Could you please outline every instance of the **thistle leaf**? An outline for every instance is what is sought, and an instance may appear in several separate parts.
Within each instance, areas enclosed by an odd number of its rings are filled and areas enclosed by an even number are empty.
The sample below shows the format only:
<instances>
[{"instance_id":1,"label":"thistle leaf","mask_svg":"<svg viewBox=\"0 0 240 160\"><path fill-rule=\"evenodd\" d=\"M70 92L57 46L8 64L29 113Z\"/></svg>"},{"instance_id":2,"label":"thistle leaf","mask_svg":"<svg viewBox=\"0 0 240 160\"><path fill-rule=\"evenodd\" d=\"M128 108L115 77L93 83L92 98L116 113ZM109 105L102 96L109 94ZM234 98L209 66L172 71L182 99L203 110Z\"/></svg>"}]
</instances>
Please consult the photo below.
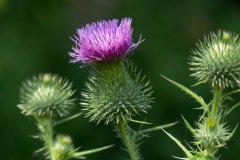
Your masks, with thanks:
<instances>
[{"instance_id":1,"label":"thistle leaf","mask_svg":"<svg viewBox=\"0 0 240 160\"><path fill-rule=\"evenodd\" d=\"M223 99L226 98L231 95L236 93L240 92L240 89L235 89L237 90L234 90L223 95L222 96Z\"/></svg>"},{"instance_id":2,"label":"thistle leaf","mask_svg":"<svg viewBox=\"0 0 240 160\"><path fill-rule=\"evenodd\" d=\"M102 148L93 149L86 151L79 152L75 152L72 157L77 158L85 155L90 154L104 150L110 148L114 146L115 145L108 145L110 146L100 147Z\"/></svg>"},{"instance_id":3,"label":"thistle leaf","mask_svg":"<svg viewBox=\"0 0 240 160\"><path fill-rule=\"evenodd\" d=\"M163 125L154 127L152 128L145 129L138 132L141 134L150 133L148 132L156 131L161 129L166 128L173 126L178 123L178 122L179 121L175 122Z\"/></svg>"},{"instance_id":4,"label":"thistle leaf","mask_svg":"<svg viewBox=\"0 0 240 160\"><path fill-rule=\"evenodd\" d=\"M224 112L222 116L221 115L221 120L225 118L228 114L236 108L240 106L240 102L237 103L233 106Z\"/></svg>"},{"instance_id":5,"label":"thistle leaf","mask_svg":"<svg viewBox=\"0 0 240 160\"><path fill-rule=\"evenodd\" d=\"M193 156L190 151L185 148L179 140L178 140L170 134L163 129L162 130L177 144L181 149L182 149L187 156L188 158L193 157Z\"/></svg>"},{"instance_id":6,"label":"thistle leaf","mask_svg":"<svg viewBox=\"0 0 240 160\"><path fill-rule=\"evenodd\" d=\"M82 113L78 113L69 117L67 117L61 120L57 121L54 122L53 125L54 126L58 125L62 123L73 119L81 115L82 115Z\"/></svg>"},{"instance_id":7,"label":"thistle leaf","mask_svg":"<svg viewBox=\"0 0 240 160\"><path fill-rule=\"evenodd\" d=\"M192 97L199 103L200 103L204 111L208 111L208 106L201 97L196 94L184 86L174 81L169 79L166 77L162 75L161 76L170 82L174 85L178 87L179 88L184 91Z\"/></svg>"},{"instance_id":8,"label":"thistle leaf","mask_svg":"<svg viewBox=\"0 0 240 160\"><path fill-rule=\"evenodd\" d=\"M183 116L182 114L182 117L187 127L191 132L193 134L197 133L196 132L188 122Z\"/></svg>"},{"instance_id":9,"label":"thistle leaf","mask_svg":"<svg viewBox=\"0 0 240 160\"><path fill-rule=\"evenodd\" d=\"M235 132L238 126L238 124L229 135L227 138L229 139L227 140L231 139Z\"/></svg>"},{"instance_id":10,"label":"thistle leaf","mask_svg":"<svg viewBox=\"0 0 240 160\"><path fill-rule=\"evenodd\" d=\"M153 124L151 123L147 123L149 122L140 121L131 119L127 119L130 121L135 123L146 124Z\"/></svg>"}]
</instances>

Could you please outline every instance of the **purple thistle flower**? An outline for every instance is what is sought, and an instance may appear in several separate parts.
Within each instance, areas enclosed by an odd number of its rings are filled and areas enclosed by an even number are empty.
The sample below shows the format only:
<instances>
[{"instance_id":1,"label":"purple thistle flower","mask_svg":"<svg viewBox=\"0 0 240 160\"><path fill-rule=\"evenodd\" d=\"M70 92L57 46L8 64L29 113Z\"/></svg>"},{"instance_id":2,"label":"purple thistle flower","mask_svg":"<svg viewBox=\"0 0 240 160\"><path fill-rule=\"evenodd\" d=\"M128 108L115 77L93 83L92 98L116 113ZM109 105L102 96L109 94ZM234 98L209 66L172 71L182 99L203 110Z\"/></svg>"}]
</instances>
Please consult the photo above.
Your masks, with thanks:
<instances>
[{"instance_id":1,"label":"purple thistle flower","mask_svg":"<svg viewBox=\"0 0 240 160\"><path fill-rule=\"evenodd\" d=\"M96 23L87 24L85 28L77 29L77 37L75 36L76 40L72 40L76 43L76 47L72 47L73 51L69 53L70 56L75 58L69 61L74 63L79 61L86 64L91 63L97 61L106 61L120 58L132 51L142 42L141 37L137 43L133 43L132 37L131 20L130 18L124 18L118 27L118 20L116 19L111 20L107 21L100 21Z\"/></svg>"}]
</instances>

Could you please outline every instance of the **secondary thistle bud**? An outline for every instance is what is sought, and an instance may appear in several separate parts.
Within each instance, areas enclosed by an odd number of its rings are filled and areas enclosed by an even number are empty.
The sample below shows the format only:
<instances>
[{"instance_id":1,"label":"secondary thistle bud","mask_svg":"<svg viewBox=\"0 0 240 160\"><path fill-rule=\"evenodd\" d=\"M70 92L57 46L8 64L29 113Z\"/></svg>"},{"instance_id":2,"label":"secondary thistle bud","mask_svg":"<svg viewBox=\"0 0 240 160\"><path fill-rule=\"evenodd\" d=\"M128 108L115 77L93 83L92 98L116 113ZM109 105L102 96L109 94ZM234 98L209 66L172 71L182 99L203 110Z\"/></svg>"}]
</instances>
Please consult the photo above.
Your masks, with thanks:
<instances>
[{"instance_id":1,"label":"secondary thistle bud","mask_svg":"<svg viewBox=\"0 0 240 160\"><path fill-rule=\"evenodd\" d=\"M192 68L190 69L194 71L192 75L201 83L210 82L214 86L216 85L223 88L240 86L240 80L239 82L240 74L240 43L238 35L223 31L218 31L218 34L212 33L205 37L203 42L200 41L197 45L197 49L192 53L194 54L191 58L191 62Z\"/></svg>"},{"instance_id":2,"label":"secondary thistle bud","mask_svg":"<svg viewBox=\"0 0 240 160\"><path fill-rule=\"evenodd\" d=\"M77 150L73 148L75 147L73 146L71 137L70 137L66 135L59 135L57 136L52 149L53 151L54 156L59 159L70 159L76 151Z\"/></svg>"},{"instance_id":3,"label":"secondary thistle bud","mask_svg":"<svg viewBox=\"0 0 240 160\"><path fill-rule=\"evenodd\" d=\"M20 103L18 106L22 111L23 114L28 115L35 115L43 117L64 116L68 115L69 114L71 109L72 109L74 99L70 99L71 95L72 96L74 92L71 88L73 86L67 81L56 75L46 74L41 74L37 76L35 76L31 79L28 80L23 83L21 88L20 89Z\"/></svg>"},{"instance_id":4,"label":"secondary thistle bud","mask_svg":"<svg viewBox=\"0 0 240 160\"><path fill-rule=\"evenodd\" d=\"M198 128L197 128L195 133L194 135L195 139L195 143L200 146L206 148L210 147L211 148L219 148L226 145L226 142L230 140L233 135L235 131L234 129L231 133L230 130L229 131L228 127L225 127L225 123L221 123L217 122L217 123L218 124L213 127L208 127L207 121L202 121L202 123L197 123Z\"/></svg>"}]
</instances>

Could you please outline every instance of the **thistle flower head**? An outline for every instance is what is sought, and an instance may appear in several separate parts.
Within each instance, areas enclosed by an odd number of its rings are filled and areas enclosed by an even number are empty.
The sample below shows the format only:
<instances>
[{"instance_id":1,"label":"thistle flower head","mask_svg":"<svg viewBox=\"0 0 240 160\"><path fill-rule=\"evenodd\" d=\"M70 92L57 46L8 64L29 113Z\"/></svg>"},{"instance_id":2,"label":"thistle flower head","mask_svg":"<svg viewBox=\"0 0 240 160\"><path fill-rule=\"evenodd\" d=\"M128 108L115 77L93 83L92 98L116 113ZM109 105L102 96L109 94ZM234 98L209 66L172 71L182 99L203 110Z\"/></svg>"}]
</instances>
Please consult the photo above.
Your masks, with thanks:
<instances>
[{"instance_id":1,"label":"thistle flower head","mask_svg":"<svg viewBox=\"0 0 240 160\"><path fill-rule=\"evenodd\" d=\"M73 41L76 43L74 48L72 46L73 51L68 54L74 58L69 62L81 62L87 64L92 63L98 61L106 61L120 58L132 51L138 46L141 41L140 40L136 43L133 43L132 37L131 20L130 18L124 18L118 27L118 20L116 19L111 20L107 21L100 21L96 23L88 24L84 27L80 29L77 29L77 35Z\"/></svg>"},{"instance_id":2,"label":"thistle flower head","mask_svg":"<svg viewBox=\"0 0 240 160\"><path fill-rule=\"evenodd\" d=\"M28 115L35 115L45 117L61 116L65 116L69 114L69 112L72 108L74 99L69 99L73 94L74 92L71 88L72 85L62 78L55 75L47 74L40 74L39 76L35 76L31 79L28 80L23 83L21 88L20 89L20 103L18 106L22 111L23 114Z\"/></svg>"},{"instance_id":3,"label":"thistle flower head","mask_svg":"<svg viewBox=\"0 0 240 160\"><path fill-rule=\"evenodd\" d=\"M201 83L210 82L213 86L217 85L224 88L229 87L233 87L240 86L240 81L238 80L240 77L240 42L238 37L239 36L225 31L218 31L218 34L212 33L205 37L203 42L199 42L197 45L197 50L193 51L193 55L191 58L191 62L192 68L189 68L194 71L193 76Z\"/></svg>"}]
</instances>

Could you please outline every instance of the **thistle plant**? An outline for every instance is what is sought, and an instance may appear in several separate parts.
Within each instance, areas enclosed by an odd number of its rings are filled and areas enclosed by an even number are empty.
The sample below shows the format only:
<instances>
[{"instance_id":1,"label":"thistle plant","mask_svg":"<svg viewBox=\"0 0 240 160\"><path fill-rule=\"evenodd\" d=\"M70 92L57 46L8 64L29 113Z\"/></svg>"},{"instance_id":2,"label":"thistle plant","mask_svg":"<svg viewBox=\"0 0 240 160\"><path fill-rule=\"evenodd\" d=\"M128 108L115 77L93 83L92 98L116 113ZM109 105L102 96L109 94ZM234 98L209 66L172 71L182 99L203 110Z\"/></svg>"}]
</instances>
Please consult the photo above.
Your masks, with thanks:
<instances>
[{"instance_id":1,"label":"thistle plant","mask_svg":"<svg viewBox=\"0 0 240 160\"><path fill-rule=\"evenodd\" d=\"M190 60L191 69L194 73L191 75L196 78L198 82L195 84L197 85L205 83L210 84L213 92L213 99L208 104L199 96L192 91L180 84L165 77L170 82L187 93L197 101L202 106L198 109L204 110L200 118L196 123L196 127L194 129L186 119L183 119L187 127L193 135L194 139L193 143L197 146L196 150L189 146L191 150L189 150L175 138L170 134L164 131L170 138L176 142L181 149L185 152L186 156L185 158L180 158L178 159L195 160L215 160L219 159L218 152L220 148L226 146L227 142L231 139L236 129L230 129L225 120L225 117L232 111L240 105L240 101L233 106L227 107L225 101L227 101L232 94L239 92L240 64L240 41L237 34L219 30L217 33L212 32L197 44L197 49L193 50ZM226 88L231 88L232 91L225 93Z\"/></svg>"},{"instance_id":2,"label":"thistle plant","mask_svg":"<svg viewBox=\"0 0 240 160\"><path fill-rule=\"evenodd\" d=\"M93 68L86 83L86 87L82 94L81 104L84 108L83 109L85 116L90 118L90 121L96 122L97 124L103 121L107 124L111 123L115 125L115 130L121 138L126 146L132 160L137 160L141 158L139 152L139 144L137 141L143 137L145 133L161 128L157 127L146 130L135 131L129 126L129 122L135 122L144 124L148 124L145 122L134 120L133 117L143 112L146 113L151 107L152 99L151 95L152 91L152 87L149 85L149 81L145 83L145 79L133 64L127 57L143 40L139 39L138 43L134 43L132 38L131 19L129 18L124 18L118 26L118 20L100 21L96 23L88 24L84 27L80 29L77 29L77 35L74 40L75 45L69 55L74 58L69 62L79 62L85 65L89 65ZM164 127L173 125L172 123Z\"/></svg>"},{"instance_id":3,"label":"thistle plant","mask_svg":"<svg viewBox=\"0 0 240 160\"><path fill-rule=\"evenodd\" d=\"M20 108L25 116L32 116L36 120L38 128L40 132L36 137L44 142L44 146L35 153L43 153L46 159L53 160L66 160L74 158L78 159L85 158L82 156L92 153L106 149L111 146L108 146L100 148L87 151L78 152L79 148L74 147L70 136L61 134L54 135L53 128L57 125L77 117L81 114L71 115L70 117L70 112L73 108L75 99L71 99L71 98L75 91L72 90L72 84L66 80L56 75L50 74L39 74L38 76L34 76L33 78L28 80L23 83L20 89L20 104L18 104L18 108ZM56 120L60 117L64 117L64 119Z\"/></svg>"}]
</instances>

